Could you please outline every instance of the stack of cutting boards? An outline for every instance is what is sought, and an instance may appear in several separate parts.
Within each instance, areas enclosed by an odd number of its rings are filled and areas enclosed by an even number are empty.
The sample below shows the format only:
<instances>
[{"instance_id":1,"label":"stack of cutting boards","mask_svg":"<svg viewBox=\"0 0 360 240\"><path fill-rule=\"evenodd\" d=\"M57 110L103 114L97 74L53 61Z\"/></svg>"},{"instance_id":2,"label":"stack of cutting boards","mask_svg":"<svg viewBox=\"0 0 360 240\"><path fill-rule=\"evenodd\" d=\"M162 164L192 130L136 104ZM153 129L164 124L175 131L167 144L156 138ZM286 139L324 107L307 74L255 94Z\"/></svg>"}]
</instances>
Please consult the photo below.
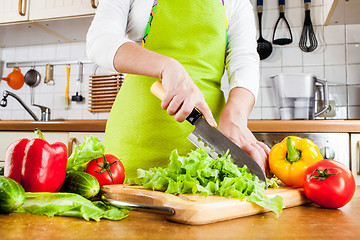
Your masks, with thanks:
<instances>
[{"instance_id":1,"label":"stack of cutting boards","mask_svg":"<svg viewBox=\"0 0 360 240\"><path fill-rule=\"evenodd\" d=\"M254 203L251 203L234 198L215 196L207 196L183 194L177 195L168 194L163 192L144 189L142 186L116 185L107 185L102 188L102 192L106 197L122 201L145 204L170 207L175 210L175 214L171 216L166 216L167 219L176 222L193 225L199 225L217 222L262 213L270 211L263 208ZM276 189L271 189L265 190L265 194L271 198L277 195L282 196L286 208L297 206L309 203L303 192L302 188L297 188L281 187Z\"/></svg>"}]
</instances>

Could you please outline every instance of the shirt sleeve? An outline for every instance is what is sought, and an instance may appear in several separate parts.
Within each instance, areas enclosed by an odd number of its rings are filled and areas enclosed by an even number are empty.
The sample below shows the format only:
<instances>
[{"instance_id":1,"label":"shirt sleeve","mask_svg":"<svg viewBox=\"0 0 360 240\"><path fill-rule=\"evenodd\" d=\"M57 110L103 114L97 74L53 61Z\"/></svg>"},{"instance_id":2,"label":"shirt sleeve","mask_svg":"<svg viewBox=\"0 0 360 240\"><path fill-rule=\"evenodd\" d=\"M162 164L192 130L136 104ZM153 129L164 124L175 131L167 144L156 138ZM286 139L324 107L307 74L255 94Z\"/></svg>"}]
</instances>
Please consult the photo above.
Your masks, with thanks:
<instances>
[{"instance_id":1,"label":"shirt sleeve","mask_svg":"<svg viewBox=\"0 0 360 240\"><path fill-rule=\"evenodd\" d=\"M256 99L259 91L259 81L260 77L259 68L259 57L257 51L256 30L254 12L250 1L246 0L230 0L224 3L229 5L227 7L228 27L227 32L228 36L226 66L225 66L228 74L229 84L229 90L236 87L243 87L250 91Z\"/></svg>"},{"instance_id":2,"label":"shirt sleeve","mask_svg":"<svg viewBox=\"0 0 360 240\"><path fill-rule=\"evenodd\" d=\"M116 72L113 63L114 57L119 47L126 42L134 42L126 37L126 29L129 11L130 10L131 0L100 0L97 8L96 13L89 29L88 30L86 38L86 50L88 58L95 62L97 64L103 67Z\"/></svg>"}]
</instances>

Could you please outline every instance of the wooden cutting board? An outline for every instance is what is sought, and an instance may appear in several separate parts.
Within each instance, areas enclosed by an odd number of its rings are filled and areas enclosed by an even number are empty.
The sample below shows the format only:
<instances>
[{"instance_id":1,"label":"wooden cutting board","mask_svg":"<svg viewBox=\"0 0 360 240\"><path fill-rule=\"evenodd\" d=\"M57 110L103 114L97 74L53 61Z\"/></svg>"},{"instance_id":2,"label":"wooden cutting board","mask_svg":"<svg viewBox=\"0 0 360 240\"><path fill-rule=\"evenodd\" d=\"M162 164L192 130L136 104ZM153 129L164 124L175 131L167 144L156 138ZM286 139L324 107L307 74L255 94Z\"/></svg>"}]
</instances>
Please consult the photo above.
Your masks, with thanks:
<instances>
[{"instance_id":1,"label":"wooden cutting board","mask_svg":"<svg viewBox=\"0 0 360 240\"><path fill-rule=\"evenodd\" d=\"M175 214L171 216L166 216L167 219L176 222L193 225L199 225L217 222L266 212L270 211L255 204L233 198L216 196L207 196L183 194L177 195L177 196L158 191L147 190L141 186L118 185L107 185L102 187L102 191L106 197L118 200L136 203L170 207L175 210ZM269 189L265 191L265 194L270 197L277 195L282 196L286 208L297 206L304 204L309 203L303 192L302 188L297 188L282 187L275 189Z\"/></svg>"}]
</instances>

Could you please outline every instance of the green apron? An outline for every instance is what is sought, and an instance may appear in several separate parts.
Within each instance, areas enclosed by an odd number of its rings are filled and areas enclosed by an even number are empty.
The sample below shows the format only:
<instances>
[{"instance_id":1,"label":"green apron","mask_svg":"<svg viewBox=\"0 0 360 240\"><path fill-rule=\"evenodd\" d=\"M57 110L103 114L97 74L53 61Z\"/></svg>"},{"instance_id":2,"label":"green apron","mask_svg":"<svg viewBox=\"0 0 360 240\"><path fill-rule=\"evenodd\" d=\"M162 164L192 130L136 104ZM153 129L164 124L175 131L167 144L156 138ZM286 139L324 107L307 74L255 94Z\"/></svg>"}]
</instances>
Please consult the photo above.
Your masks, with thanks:
<instances>
[{"instance_id":1,"label":"green apron","mask_svg":"<svg viewBox=\"0 0 360 240\"><path fill-rule=\"evenodd\" d=\"M219 0L158 0L157 5L153 7L152 15L149 21L151 28L148 27L145 35L146 39L144 47L155 52L174 58L181 63L202 92L217 122L225 102L224 95L220 88L221 80L224 70L224 63L226 44L226 16L224 7ZM123 84L113 105L106 127L104 142L106 153L112 154L118 157L124 165L127 178L136 177L137 168L147 169L167 165L171 151L177 148L179 155L186 155L195 146L186 138L195 127L186 121L182 123L175 121L173 116L169 116L166 111L161 108L161 101L150 92L151 85L158 79L139 75L128 75Z\"/></svg>"}]
</instances>

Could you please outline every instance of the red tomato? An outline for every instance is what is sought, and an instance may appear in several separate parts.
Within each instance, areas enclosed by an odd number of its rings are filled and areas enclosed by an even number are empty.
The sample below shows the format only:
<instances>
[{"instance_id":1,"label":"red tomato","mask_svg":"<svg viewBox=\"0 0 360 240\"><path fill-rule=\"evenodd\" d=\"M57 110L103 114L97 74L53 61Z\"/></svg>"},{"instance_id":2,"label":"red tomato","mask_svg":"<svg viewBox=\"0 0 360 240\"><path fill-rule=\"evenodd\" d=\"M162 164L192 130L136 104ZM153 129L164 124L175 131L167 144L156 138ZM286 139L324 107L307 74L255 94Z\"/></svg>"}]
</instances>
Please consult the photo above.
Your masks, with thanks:
<instances>
[{"instance_id":1,"label":"red tomato","mask_svg":"<svg viewBox=\"0 0 360 240\"><path fill-rule=\"evenodd\" d=\"M122 184L124 180L125 176L125 170L123 164L114 156L110 154L105 154L104 156L96 159L91 160L87 165L84 171L96 177L99 182L101 188L104 185L118 184Z\"/></svg>"},{"instance_id":2,"label":"red tomato","mask_svg":"<svg viewBox=\"0 0 360 240\"><path fill-rule=\"evenodd\" d=\"M305 172L304 182L303 187L304 192L307 198L313 202L323 207L330 208L339 208L345 206L352 198L354 194L356 185L354 177L352 173L346 166L339 162L334 160L326 159L318 162L308 168Z\"/></svg>"}]
</instances>

